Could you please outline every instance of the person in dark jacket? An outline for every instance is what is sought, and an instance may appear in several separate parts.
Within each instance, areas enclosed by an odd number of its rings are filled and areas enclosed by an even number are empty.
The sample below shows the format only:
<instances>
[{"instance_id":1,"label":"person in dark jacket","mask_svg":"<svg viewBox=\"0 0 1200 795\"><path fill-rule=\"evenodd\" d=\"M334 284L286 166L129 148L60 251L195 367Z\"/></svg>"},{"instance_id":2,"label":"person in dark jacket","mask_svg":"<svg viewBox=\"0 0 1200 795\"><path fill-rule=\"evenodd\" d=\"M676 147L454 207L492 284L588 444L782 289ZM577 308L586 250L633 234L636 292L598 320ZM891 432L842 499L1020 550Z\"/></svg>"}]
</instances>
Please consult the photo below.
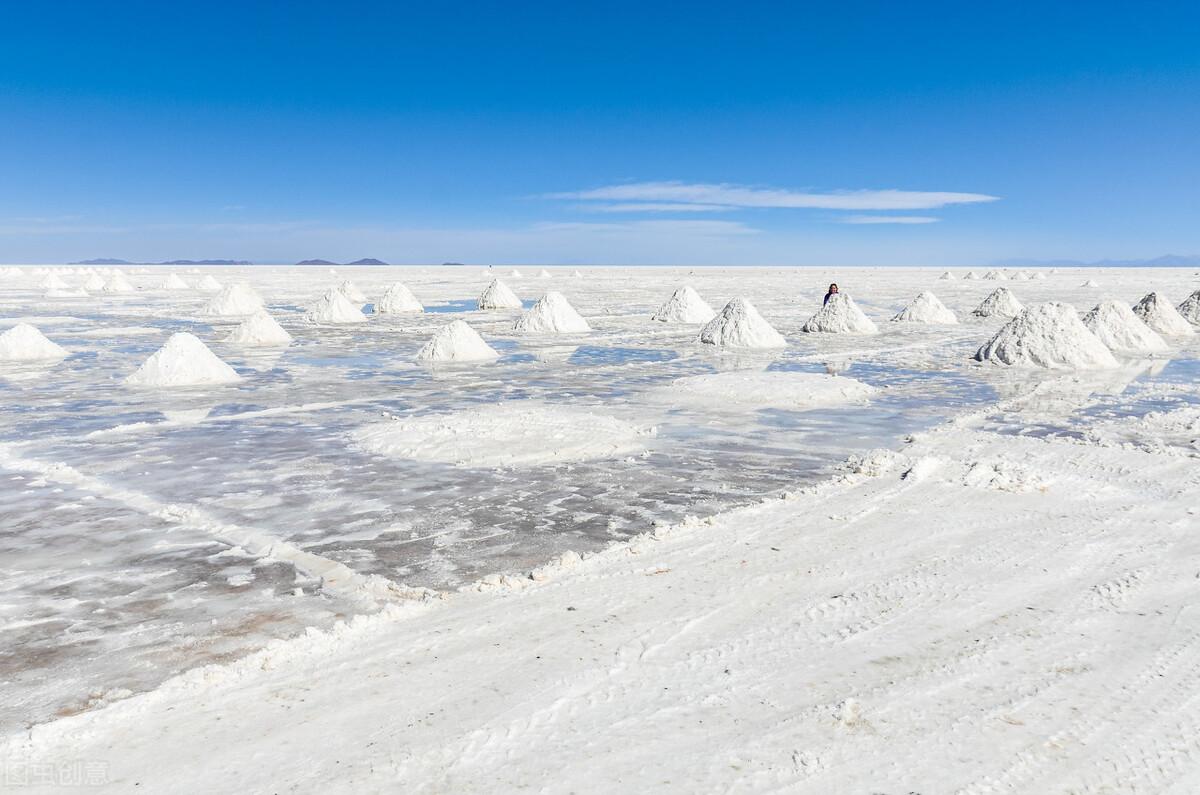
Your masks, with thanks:
<instances>
[{"instance_id":1,"label":"person in dark jacket","mask_svg":"<svg viewBox=\"0 0 1200 795\"><path fill-rule=\"evenodd\" d=\"M824 295L823 306L827 304L831 297L839 292L838 285L835 283L831 283L825 296Z\"/></svg>"}]
</instances>

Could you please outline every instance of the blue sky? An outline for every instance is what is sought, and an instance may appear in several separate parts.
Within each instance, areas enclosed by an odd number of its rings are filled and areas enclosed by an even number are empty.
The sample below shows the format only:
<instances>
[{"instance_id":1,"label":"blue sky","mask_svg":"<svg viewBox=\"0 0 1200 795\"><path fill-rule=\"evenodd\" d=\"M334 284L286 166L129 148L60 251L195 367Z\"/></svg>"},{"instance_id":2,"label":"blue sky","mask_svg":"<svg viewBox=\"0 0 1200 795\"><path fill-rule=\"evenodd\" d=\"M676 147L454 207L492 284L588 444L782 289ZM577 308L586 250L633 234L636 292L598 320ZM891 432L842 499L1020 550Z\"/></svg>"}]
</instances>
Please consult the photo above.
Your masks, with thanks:
<instances>
[{"instance_id":1,"label":"blue sky","mask_svg":"<svg viewBox=\"0 0 1200 795\"><path fill-rule=\"evenodd\" d=\"M222 257L275 261L373 256L396 262L754 264L977 264L1013 257L1128 258L1200 252L1200 11L1195 3L523 3L55 3L6 3L0 33L0 261L42 262L100 256L146 259Z\"/></svg>"}]
</instances>

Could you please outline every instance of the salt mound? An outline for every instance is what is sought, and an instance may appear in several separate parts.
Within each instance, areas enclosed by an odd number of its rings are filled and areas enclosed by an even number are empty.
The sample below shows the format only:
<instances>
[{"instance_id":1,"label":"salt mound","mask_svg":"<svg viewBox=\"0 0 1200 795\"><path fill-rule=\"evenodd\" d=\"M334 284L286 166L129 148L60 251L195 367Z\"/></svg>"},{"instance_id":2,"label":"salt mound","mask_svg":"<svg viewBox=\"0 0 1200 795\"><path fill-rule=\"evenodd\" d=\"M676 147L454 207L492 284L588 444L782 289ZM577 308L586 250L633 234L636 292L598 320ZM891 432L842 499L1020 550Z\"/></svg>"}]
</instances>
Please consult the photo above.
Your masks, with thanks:
<instances>
[{"instance_id":1,"label":"salt mound","mask_svg":"<svg viewBox=\"0 0 1200 795\"><path fill-rule=\"evenodd\" d=\"M735 298L728 302L718 315L711 320L702 328L699 338L701 343L724 347L754 349L786 347L786 341L758 312L750 302L743 298Z\"/></svg>"},{"instance_id":2,"label":"salt mound","mask_svg":"<svg viewBox=\"0 0 1200 795\"><path fill-rule=\"evenodd\" d=\"M338 288L331 288L316 302L309 309L306 315L307 320L312 323L319 323L336 324L365 322L367 318Z\"/></svg>"},{"instance_id":3,"label":"salt mound","mask_svg":"<svg viewBox=\"0 0 1200 795\"><path fill-rule=\"evenodd\" d=\"M219 291L223 286L211 274L207 274L197 283L197 289L204 291Z\"/></svg>"},{"instance_id":4,"label":"salt mound","mask_svg":"<svg viewBox=\"0 0 1200 795\"><path fill-rule=\"evenodd\" d=\"M552 278L550 273L543 268L538 274L538 278L544 279L548 279Z\"/></svg>"},{"instance_id":5,"label":"salt mound","mask_svg":"<svg viewBox=\"0 0 1200 795\"><path fill-rule=\"evenodd\" d=\"M973 315L980 317L988 317L997 316L1014 317L1022 311L1023 306L1007 288L999 288L994 291L974 310Z\"/></svg>"},{"instance_id":6,"label":"salt mound","mask_svg":"<svg viewBox=\"0 0 1200 795\"><path fill-rule=\"evenodd\" d=\"M232 383L241 380L241 376L206 347L203 342L190 333L180 332L172 335L164 345L147 359L135 372L126 378L124 383L131 386L154 386L169 387Z\"/></svg>"},{"instance_id":7,"label":"salt mound","mask_svg":"<svg viewBox=\"0 0 1200 795\"><path fill-rule=\"evenodd\" d=\"M1012 280L1023 281L1028 281L1031 277L1029 273L1025 271L1019 271L1011 277Z\"/></svg>"},{"instance_id":8,"label":"salt mound","mask_svg":"<svg viewBox=\"0 0 1200 795\"><path fill-rule=\"evenodd\" d=\"M583 274L580 271L576 270L572 274L574 278L583 278Z\"/></svg>"},{"instance_id":9,"label":"salt mound","mask_svg":"<svg viewBox=\"0 0 1200 795\"><path fill-rule=\"evenodd\" d=\"M522 307L522 303L518 296L505 284L497 279L490 283L477 300L478 309L482 310L503 309L518 309Z\"/></svg>"},{"instance_id":10,"label":"salt mound","mask_svg":"<svg viewBox=\"0 0 1200 795\"><path fill-rule=\"evenodd\" d=\"M1045 273L1039 271L1032 273L1031 278L1035 280L1043 280L1047 278Z\"/></svg>"},{"instance_id":11,"label":"salt mound","mask_svg":"<svg viewBox=\"0 0 1200 795\"><path fill-rule=\"evenodd\" d=\"M224 341L228 343L248 347L265 347L286 346L293 340L292 336L264 309L259 309L235 328Z\"/></svg>"},{"instance_id":12,"label":"salt mound","mask_svg":"<svg viewBox=\"0 0 1200 795\"><path fill-rule=\"evenodd\" d=\"M103 290L106 281L98 274L94 273L83 283L83 288L89 291L98 291Z\"/></svg>"},{"instance_id":13,"label":"salt mound","mask_svg":"<svg viewBox=\"0 0 1200 795\"><path fill-rule=\"evenodd\" d=\"M1099 340L1112 350L1134 353L1152 353L1166 351L1168 347L1165 341L1153 330L1149 327L1125 304L1114 300L1107 300L1098 305L1083 318L1084 325L1097 336Z\"/></svg>"},{"instance_id":14,"label":"salt mound","mask_svg":"<svg viewBox=\"0 0 1200 795\"><path fill-rule=\"evenodd\" d=\"M533 305L534 306L514 322L513 330L518 333L562 333L585 332L592 330L589 325L559 292L549 291Z\"/></svg>"},{"instance_id":15,"label":"salt mound","mask_svg":"<svg viewBox=\"0 0 1200 795\"><path fill-rule=\"evenodd\" d=\"M1089 288L1095 288L1101 286L1097 282L1091 279L1088 279L1079 286Z\"/></svg>"},{"instance_id":16,"label":"salt mound","mask_svg":"<svg viewBox=\"0 0 1200 795\"><path fill-rule=\"evenodd\" d=\"M0 361L11 362L22 362L56 360L66 357L68 353L65 349L48 339L35 327L26 323L18 323L0 335Z\"/></svg>"},{"instance_id":17,"label":"salt mound","mask_svg":"<svg viewBox=\"0 0 1200 795\"><path fill-rule=\"evenodd\" d=\"M652 317L652 320L668 323L707 323L715 316L714 311L691 286L685 285L676 289L670 297L657 311Z\"/></svg>"},{"instance_id":18,"label":"salt mound","mask_svg":"<svg viewBox=\"0 0 1200 795\"><path fill-rule=\"evenodd\" d=\"M395 314L419 312L424 312L424 307L409 289L402 282L395 282L388 287L380 300L375 303L374 310L376 314Z\"/></svg>"},{"instance_id":19,"label":"salt mound","mask_svg":"<svg viewBox=\"0 0 1200 795\"><path fill-rule=\"evenodd\" d=\"M1049 302L1027 308L1001 328L992 339L978 350L974 357L977 361L987 361L1007 365L1031 365L1048 368L1106 368L1120 366L1109 350L1083 323L1072 306L1060 302Z\"/></svg>"},{"instance_id":20,"label":"salt mound","mask_svg":"<svg viewBox=\"0 0 1200 795\"><path fill-rule=\"evenodd\" d=\"M923 291L899 313L892 318L893 322L910 322L930 324L957 324L957 319L954 313L946 307L942 303L932 292Z\"/></svg>"},{"instance_id":21,"label":"salt mound","mask_svg":"<svg viewBox=\"0 0 1200 795\"><path fill-rule=\"evenodd\" d=\"M160 287L165 290L185 290L190 289L187 283L177 275L172 273L163 281Z\"/></svg>"},{"instance_id":22,"label":"salt mound","mask_svg":"<svg viewBox=\"0 0 1200 795\"><path fill-rule=\"evenodd\" d=\"M428 343L424 345L416 355L416 361L433 362L470 362L491 360L498 357L499 353L484 341L480 335L465 322L461 320L456 320L439 329Z\"/></svg>"},{"instance_id":23,"label":"salt mound","mask_svg":"<svg viewBox=\"0 0 1200 795\"><path fill-rule=\"evenodd\" d=\"M265 306L259 294L248 284L243 282L226 285L200 312L206 316L244 316L253 314Z\"/></svg>"},{"instance_id":24,"label":"salt mound","mask_svg":"<svg viewBox=\"0 0 1200 795\"><path fill-rule=\"evenodd\" d=\"M807 320L801 330L810 333L831 333L876 334L878 330L876 324L863 313L846 293L834 293L819 311Z\"/></svg>"},{"instance_id":25,"label":"salt mound","mask_svg":"<svg viewBox=\"0 0 1200 795\"><path fill-rule=\"evenodd\" d=\"M39 285L40 288L48 290L70 290L70 285L55 273L51 272Z\"/></svg>"},{"instance_id":26,"label":"salt mound","mask_svg":"<svg viewBox=\"0 0 1200 795\"><path fill-rule=\"evenodd\" d=\"M111 294L120 294L133 292L136 289L118 269L104 284L101 289L103 292Z\"/></svg>"},{"instance_id":27,"label":"salt mound","mask_svg":"<svg viewBox=\"0 0 1200 795\"><path fill-rule=\"evenodd\" d=\"M649 391L648 398L656 403L702 410L724 410L743 411L749 409L776 408L788 410L804 410L865 402L878 390L853 379L835 375L786 371L734 371L679 378L668 385Z\"/></svg>"},{"instance_id":28,"label":"salt mound","mask_svg":"<svg viewBox=\"0 0 1200 795\"><path fill-rule=\"evenodd\" d=\"M1007 277L1002 271L992 270L986 273L983 278L986 280L1007 280Z\"/></svg>"},{"instance_id":29,"label":"salt mound","mask_svg":"<svg viewBox=\"0 0 1200 795\"><path fill-rule=\"evenodd\" d=\"M485 468L544 465L642 454L655 431L641 428L613 417L574 407L541 403L529 400L517 400L465 409L457 412L399 419L367 426L353 433L352 438L359 447L371 453L407 459Z\"/></svg>"},{"instance_id":30,"label":"salt mound","mask_svg":"<svg viewBox=\"0 0 1200 795\"><path fill-rule=\"evenodd\" d=\"M1193 324L1200 324L1200 290L1196 290L1176 308L1180 315Z\"/></svg>"},{"instance_id":31,"label":"salt mound","mask_svg":"<svg viewBox=\"0 0 1200 795\"><path fill-rule=\"evenodd\" d=\"M963 278L965 280L978 280L979 276L973 271L968 271Z\"/></svg>"},{"instance_id":32,"label":"salt mound","mask_svg":"<svg viewBox=\"0 0 1200 795\"><path fill-rule=\"evenodd\" d=\"M1187 336L1195 333L1190 324L1165 297L1160 296L1157 292L1152 292L1144 297L1133 309L1134 313L1156 332L1171 336Z\"/></svg>"},{"instance_id":33,"label":"salt mound","mask_svg":"<svg viewBox=\"0 0 1200 795\"><path fill-rule=\"evenodd\" d=\"M523 277L520 271L516 269L512 269L510 273L510 277L515 279Z\"/></svg>"},{"instance_id":34,"label":"salt mound","mask_svg":"<svg viewBox=\"0 0 1200 795\"><path fill-rule=\"evenodd\" d=\"M351 280L348 279L341 282L337 288L346 298L353 302L361 304L367 300L366 296L361 292Z\"/></svg>"},{"instance_id":35,"label":"salt mound","mask_svg":"<svg viewBox=\"0 0 1200 795\"><path fill-rule=\"evenodd\" d=\"M939 278L939 280L954 280L955 276L949 271L945 271Z\"/></svg>"}]
</instances>

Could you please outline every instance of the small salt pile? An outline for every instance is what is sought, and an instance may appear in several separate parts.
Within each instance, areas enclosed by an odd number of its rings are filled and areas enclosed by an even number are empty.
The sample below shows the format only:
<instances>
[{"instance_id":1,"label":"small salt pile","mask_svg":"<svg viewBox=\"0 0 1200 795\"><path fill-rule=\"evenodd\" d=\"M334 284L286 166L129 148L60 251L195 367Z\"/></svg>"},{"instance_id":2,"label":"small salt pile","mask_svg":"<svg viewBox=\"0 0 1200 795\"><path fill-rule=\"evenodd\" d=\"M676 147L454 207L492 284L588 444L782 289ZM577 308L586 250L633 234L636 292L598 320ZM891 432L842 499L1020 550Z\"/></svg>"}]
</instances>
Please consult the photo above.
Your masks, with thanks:
<instances>
[{"instance_id":1,"label":"small salt pile","mask_svg":"<svg viewBox=\"0 0 1200 795\"><path fill-rule=\"evenodd\" d=\"M211 274L207 274L197 283L197 289L208 292L215 292L221 290L222 286L220 282L215 279Z\"/></svg>"},{"instance_id":2,"label":"small salt pile","mask_svg":"<svg viewBox=\"0 0 1200 795\"><path fill-rule=\"evenodd\" d=\"M699 339L701 343L729 348L762 349L786 347L786 340L758 312L748 300L738 297L728 302L721 312L704 326L700 333Z\"/></svg>"},{"instance_id":3,"label":"small salt pile","mask_svg":"<svg viewBox=\"0 0 1200 795\"><path fill-rule=\"evenodd\" d=\"M54 290L61 291L70 289L70 285L57 274L52 271L47 277L40 282L39 287L46 290Z\"/></svg>"},{"instance_id":4,"label":"small salt pile","mask_svg":"<svg viewBox=\"0 0 1200 795\"><path fill-rule=\"evenodd\" d=\"M185 290L190 289L187 283L175 273L172 273L161 283L160 288L166 290Z\"/></svg>"},{"instance_id":5,"label":"small salt pile","mask_svg":"<svg viewBox=\"0 0 1200 795\"><path fill-rule=\"evenodd\" d=\"M492 360L498 357L499 353L484 341L480 335L465 322L461 320L456 320L439 329L429 341L416 353L416 360L426 362L471 362Z\"/></svg>"},{"instance_id":6,"label":"small salt pile","mask_svg":"<svg viewBox=\"0 0 1200 795\"><path fill-rule=\"evenodd\" d=\"M522 278L522 275L520 271L516 269L512 269L510 273L510 277L516 279Z\"/></svg>"},{"instance_id":7,"label":"small salt pile","mask_svg":"<svg viewBox=\"0 0 1200 795\"><path fill-rule=\"evenodd\" d=\"M1047 368L1066 369L1107 368L1120 366L1107 347L1083 323L1072 306L1059 302L1049 302L1027 308L1001 328L992 339L978 350L974 357L977 361L987 361L1007 365L1029 365Z\"/></svg>"},{"instance_id":8,"label":"small salt pile","mask_svg":"<svg viewBox=\"0 0 1200 795\"><path fill-rule=\"evenodd\" d=\"M172 335L164 345L147 359L136 371L125 379L125 384L132 386L174 387L232 383L242 379L237 372L209 350L202 341L190 333L179 332Z\"/></svg>"},{"instance_id":9,"label":"small salt pile","mask_svg":"<svg viewBox=\"0 0 1200 795\"><path fill-rule=\"evenodd\" d=\"M836 293L831 295L823 307L807 320L800 330L804 332L817 333L877 334L878 330L877 325L860 310L849 295L845 293Z\"/></svg>"},{"instance_id":10,"label":"small salt pile","mask_svg":"<svg viewBox=\"0 0 1200 795\"><path fill-rule=\"evenodd\" d=\"M101 289L104 293L115 294L124 294L134 292L135 288L128 280L120 270L116 270L104 284Z\"/></svg>"},{"instance_id":11,"label":"small salt pile","mask_svg":"<svg viewBox=\"0 0 1200 795\"><path fill-rule=\"evenodd\" d=\"M353 304L338 288L331 288L316 302L309 309L305 318L312 323L336 324L365 322L367 318L358 307Z\"/></svg>"},{"instance_id":12,"label":"small salt pile","mask_svg":"<svg viewBox=\"0 0 1200 795\"><path fill-rule=\"evenodd\" d=\"M1029 273L1025 271L1018 271L1012 276L1012 280L1021 281L1028 281L1031 277Z\"/></svg>"},{"instance_id":13,"label":"small salt pile","mask_svg":"<svg viewBox=\"0 0 1200 795\"><path fill-rule=\"evenodd\" d=\"M583 274L578 270L574 270L572 276L575 278L584 278Z\"/></svg>"},{"instance_id":14,"label":"small salt pile","mask_svg":"<svg viewBox=\"0 0 1200 795\"><path fill-rule=\"evenodd\" d=\"M424 312L424 307L409 289L402 282L395 282L388 287L380 300L375 303L374 310L376 314L399 314Z\"/></svg>"},{"instance_id":15,"label":"small salt pile","mask_svg":"<svg viewBox=\"0 0 1200 795\"><path fill-rule=\"evenodd\" d=\"M1045 273L1039 271L1031 274L1031 278L1035 280L1043 280L1047 278Z\"/></svg>"},{"instance_id":16,"label":"small salt pile","mask_svg":"<svg viewBox=\"0 0 1200 795\"><path fill-rule=\"evenodd\" d=\"M955 276L949 271L945 271L939 278L939 280L954 280Z\"/></svg>"},{"instance_id":17,"label":"small salt pile","mask_svg":"<svg viewBox=\"0 0 1200 795\"><path fill-rule=\"evenodd\" d=\"M69 354L65 349L48 339L35 327L26 323L18 323L0 335L0 361L9 362L25 362L55 360L65 358Z\"/></svg>"},{"instance_id":18,"label":"small salt pile","mask_svg":"<svg viewBox=\"0 0 1200 795\"><path fill-rule=\"evenodd\" d=\"M999 288L994 291L974 310L973 314L978 317L991 317L996 316L1013 317L1022 311L1023 306L1007 288Z\"/></svg>"},{"instance_id":19,"label":"small salt pile","mask_svg":"<svg viewBox=\"0 0 1200 795\"><path fill-rule=\"evenodd\" d=\"M235 328L224 341L227 343L247 347L276 347L289 345L293 338L265 309L259 309Z\"/></svg>"},{"instance_id":20,"label":"small salt pile","mask_svg":"<svg viewBox=\"0 0 1200 795\"><path fill-rule=\"evenodd\" d=\"M505 284L497 279L490 283L477 300L477 305L480 310L511 309L518 309L522 307L522 303L518 296Z\"/></svg>"},{"instance_id":21,"label":"small salt pile","mask_svg":"<svg viewBox=\"0 0 1200 795\"><path fill-rule=\"evenodd\" d=\"M548 279L552 278L550 273L543 268L538 274L538 278L544 279Z\"/></svg>"},{"instance_id":22,"label":"small salt pile","mask_svg":"<svg viewBox=\"0 0 1200 795\"><path fill-rule=\"evenodd\" d=\"M1138 304L1134 306L1133 311L1147 325L1158 333L1170 336L1187 336L1195 333L1190 324L1165 297L1160 296L1157 292L1152 292L1144 297Z\"/></svg>"},{"instance_id":23,"label":"small salt pile","mask_svg":"<svg viewBox=\"0 0 1200 795\"><path fill-rule=\"evenodd\" d=\"M973 271L968 271L963 277L964 280L978 280L979 276Z\"/></svg>"},{"instance_id":24,"label":"small salt pile","mask_svg":"<svg viewBox=\"0 0 1200 795\"><path fill-rule=\"evenodd\" d=\"M1107 300L1093 308L1083 319L1084 324L1103 343L1112 350L1131 353L1153 353L1166 351L1168 346L1161 336L1148 326L1125 304L1114 300Z\"/></svg>"},{"instance_id":25,"label":"small salt pile","mask_svg":"<svg viewBox=\"0 0 1200 795\"><path fill-rule=\"evenodd\" d=\"M1008 277L1002 272L997 270L991 270L986 273L983 278L986 280L1007 280Z\"/></svg>"},{"instance_id":26,"label":"small salt pile","mask_svg":"<svg viewBox=\"0 0 1200 795\"><path fill-rule=\"evenodd\" d=\"M1179 314L1191 323L1200 325L1200 289L1194 292L1177 307Z\"/></svg>"},{"instance_id":27,"label":"small salt pile","mask_svg":"<svg viewBox=\"0 0 1200 795\"><path fill-rule=\"evenodd\" d=\"M89 291L102 291L105 285L105 280L98 273L93 273L84 281L83 288Z\"/></svg>"},{"instance_id":28,"label":"small salt pile","mask_svg":"<svg viewBox=\"0 0 1200 795\"><path fill-rule=\"evenodd\" d=\"M366 302L367 298L357 287L351 280L347 279L342 281L337 288L346 298L353 302L360 304Z\"/></svg>"},{"instance_id":29,"label":"small salt pile","mask_svg":"<svg viewBox=\"0 0 1200 795\"><path fill-rule=\"evenodd\" d=\"M683 285L675 290L668 300L662 304L652 317L652 320L668 323L708 323L716 313L690 285Z\"/></svg>"},{"instance_id":30,"label":"small salt pile","mask_svg":"<svg viewBox=\"0 0 1200 795\"><path fill-rule=\"evenodd\" d=\"M910 322L928 324L954 324L958 322L954 313L946 307L932 292L923 291L900 312L892 318L892 322Z\"/></svg>"},{"instance_id":31,"label":"small salt pile","mask_svg":"<svg viewBox=\"0 0 1200 795\"><path fill-rule=\"evenodd\" d=\"M591 331L590 325L586 321L561 294L555 291L549 291L535 303L533 307L516 320L512 329L518 333L574 333Z\"/></svg>"},{"instance_id":32,"label":"small salt pile","mask_svg":"<svg viewBox=\"0 0 1200 795\"><path fill-rule=\"evenodd\" d=\"M1099 283L1091 279L1088 279L1079 286L1089 288L1096 288L1100 286Z\"/></svg>"},{"instance_id":33,"label":"small salt pile","mask_svg":"<svg viewBox=\"0 0 1200 795\"><path fill-rule=\"evenodd\" d=\"M202 316L245 316L253 314L264 307L264 303L261 297L250 285L242 281L227 285L220 290L201 311Z\"/></svg>"}]
</instances>

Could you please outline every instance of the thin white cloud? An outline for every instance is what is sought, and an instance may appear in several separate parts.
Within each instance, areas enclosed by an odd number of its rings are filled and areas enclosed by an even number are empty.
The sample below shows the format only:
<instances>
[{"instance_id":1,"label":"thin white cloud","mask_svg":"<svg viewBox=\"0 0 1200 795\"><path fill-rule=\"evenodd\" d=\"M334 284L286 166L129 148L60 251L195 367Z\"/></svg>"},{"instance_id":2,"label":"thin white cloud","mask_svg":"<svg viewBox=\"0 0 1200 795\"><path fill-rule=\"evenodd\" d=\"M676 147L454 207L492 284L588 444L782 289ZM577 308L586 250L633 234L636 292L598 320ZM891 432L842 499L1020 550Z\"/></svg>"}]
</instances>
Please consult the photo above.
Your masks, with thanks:
<instances>
[{"instance_id":1,"label":"thin white cloud","mask_svg":"<svg viewBox=\"0 0 1200 795\"><path fill-rule=\"evenodd\" d=\"M837 219L840 223L856 225L887 224L914 225L927 224L939 222L940 218L929 216L911 216L861 215L852 215Z\"/></svg>"},{"instance_id":2,"label":"thin white cloud","mask_svg":"<svg viewBox=\"0 0 1200 795\"><path fill-rule=\"evenodd\" d=\"M749 208L793 208L862 211L867 210L917 210L938 208L956 204L969 204L996 201L998 197L985 194L941 191L871 190L838 191L823 193L743 186L724 183L714 184L663 181L621 184L580 191L547 194L545 198L605 202L678 203Z\"/></svg>"},{"instance_id":3,"label":"thin white cloud","mask_svg":"<svg viewBox=\"0 0 1200 795\"><path fill-rule=\"evenodd\" d=\"M722 236L758 234L759 230L740 222L732 221L698 220L658 220L608 223L580 222L548 222L536 224L534 230L541 233L563 233L668 234L684 236Z\"/></svg>"},{"instance_id":4,"label":"thin white cloud","mask_svg":"<svg viewBox=\"0 0 1200 795\"><path fill-rule=\"evenodd\" d=\"M576 208L591 212L614 213L666 212L716 212L733 210L738 208L725 205L682 203L667 203L626 203L604 204L579 204Z\"/></svg>"}]
</instances>

